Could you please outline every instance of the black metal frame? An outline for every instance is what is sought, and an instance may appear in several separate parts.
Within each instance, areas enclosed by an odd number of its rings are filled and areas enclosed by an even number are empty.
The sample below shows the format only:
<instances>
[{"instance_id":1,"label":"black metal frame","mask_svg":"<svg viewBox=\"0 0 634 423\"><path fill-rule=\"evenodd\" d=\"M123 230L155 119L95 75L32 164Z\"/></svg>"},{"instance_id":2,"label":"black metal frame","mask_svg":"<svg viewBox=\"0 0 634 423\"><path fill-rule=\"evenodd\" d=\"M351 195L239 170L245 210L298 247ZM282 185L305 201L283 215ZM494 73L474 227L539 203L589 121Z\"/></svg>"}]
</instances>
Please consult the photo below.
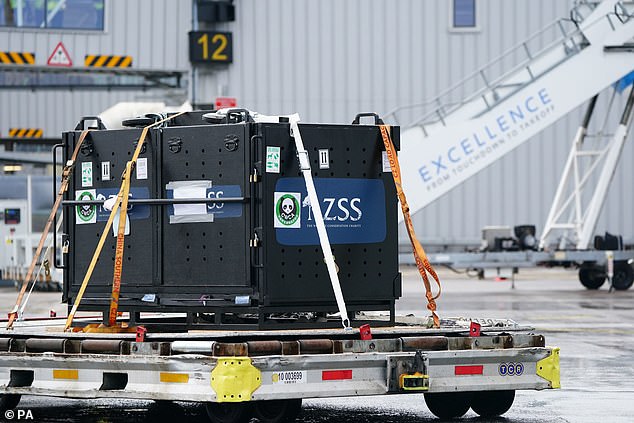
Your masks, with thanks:
<instances>
[{"instance_id":1,"label":"black metal frame","mask_svg":"<svg viewBox=\"0 0 634 423\"><path fill-rule=\"evenodd\" d=\"M141 325L151 330L155 329L165 332L192 329L215 330L219 329L230 330L303 329L326 328L341 328L341 320L338 316L328 315L332 310L332 305L312 305L308 308L270 307L263 306L257 307L250 307L230 305L225 306L189 307L184 312L183 307L162 307L158 310L154 310L150 307L146 308L135 307L135 311L130 311L129 326ZM360 307L348 307L348 312L351 317L351 326L356 327L370 323L373 327L394 326L395 322L395 307L394 302L388 302L384 304L367 304ZM74 322L73 326L77 327L108 322L108 310L98 304L92 304L88 301L81 309L85 311L102 312L103 317L102 321L82 319L80 323ZM364 318L363 313L369 311L382 311L387 312L385 319L371 318ZM163 314L186 314L182 316L154 316L144 317L141 313L159 312ZM309 318L309 314L317 315Z\"/></svg>"},{"instance_id":2,"label":"black metal frame","mask_svg":"<svg viewBox=\"0 0 634 423\"><path fill-rule=\"evenodd\" d=\"M183 81L183 75L187 72L176 70L161 70L126 68L103 68L81 67L64 68L45 66L32 66L0 64L0 88L9 89L26 89L30 90L45 89L66 89L70 90L101 89L111 90L116 89L126 90L135 89L179 89L184 88ZM143 83L112 83L109 78L106 83L99 83L99 77L96 82L86 83L82 81L82 77L91 77L96 75L101 75L118 77L133 76L142 78ZM51 74L67 75L77 78L67 83L53 84L41 82L43 75ZM23 77L21 82L5 83L4 73L14 77L19 75Z\"/></svg>"}]
</instances>

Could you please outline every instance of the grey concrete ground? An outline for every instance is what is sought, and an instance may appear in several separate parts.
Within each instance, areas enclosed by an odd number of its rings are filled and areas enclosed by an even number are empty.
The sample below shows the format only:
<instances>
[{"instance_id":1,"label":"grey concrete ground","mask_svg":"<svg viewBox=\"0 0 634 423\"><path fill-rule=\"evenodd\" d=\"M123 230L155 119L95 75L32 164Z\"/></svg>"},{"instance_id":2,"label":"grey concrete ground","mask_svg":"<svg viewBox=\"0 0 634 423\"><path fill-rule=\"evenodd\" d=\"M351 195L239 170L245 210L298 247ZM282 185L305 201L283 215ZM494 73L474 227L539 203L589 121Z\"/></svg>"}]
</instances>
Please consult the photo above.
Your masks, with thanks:
<instances>
[{"instance_id":1,"label":"grey concrete ground","mask_svg":"<svg viewBox=\"0 0 634 423\"><path fill-rule=\"evenodd\" d=\"M508 413L495 421L540 423L553 422L634 422L631 409L634 396L634 290L608 293L606 285L598 291L587 291L577 282L576 273L557 270L529 270L518 275L513 290L510 281L482 281L442 270L444 294L439 302L441 316L511 318L521 323L533 325L536 331L546 335L547 344L561 347L562 390L553 391L522 391L517 393L514 405ZM175 405L168 411L149 401L125 401L121 402L65 400L25 396L17 409L31 410L35 422L120 422L205 421L203 409L185 403ZM299 421L307 423L375 422L382 423L402 423L436 421L426 407L421 395L396 395L380 397L306 400ZM404 295L397 305L398 312L426 315L422 284L413 268L404 268ZM66 309L59 303L59 293L35 293L31 315L47 315L52 303L59 315ZM9 311L16 292L3 287L0 291L0 306ZM470 411L463 421L484 421Z\"/></svg>"}]
</instances>

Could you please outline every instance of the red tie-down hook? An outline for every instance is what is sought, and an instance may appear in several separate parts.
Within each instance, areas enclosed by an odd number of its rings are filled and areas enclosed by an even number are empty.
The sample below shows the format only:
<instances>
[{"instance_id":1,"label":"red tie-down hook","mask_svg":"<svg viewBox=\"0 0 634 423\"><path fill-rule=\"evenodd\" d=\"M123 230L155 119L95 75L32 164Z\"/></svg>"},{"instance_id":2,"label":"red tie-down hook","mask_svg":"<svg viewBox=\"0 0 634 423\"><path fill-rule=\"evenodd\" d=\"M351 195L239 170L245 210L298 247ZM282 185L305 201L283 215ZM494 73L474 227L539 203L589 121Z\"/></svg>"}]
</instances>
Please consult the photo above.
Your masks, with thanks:
<instances>
[{"instance_id":1,"label":"red tie-down hook","mask_svg":"<svg viewBox=\"0 0 634 423\"><path fill-rule=\"evenodd\" d=\"M145 338L147 331L147 329L143 326L138 326L136 329L136 342L145 342Z\"/></svg>"},{"instance_id":2,"label":"red tie-down hook","mask_svg":"<svg viewBox=\"0 0 634 423\"><path fill-rule=\"evenodd\" d=\"M372 338L371 329L369 324L365 324L361 326L360 325L359 331L361 340L372 340Z\"/></svg>"},{"instance_id":3,"label":"red tie-down hook","mask_svg":"<svg viewBox=\"0 0 634 423\"><path fill-rule=\"evenodd\" d=\"M478 337L480 336L481 324L475 322L471 322L470 325L470 336L474 337Z\"/></svg>"}]
</instances>

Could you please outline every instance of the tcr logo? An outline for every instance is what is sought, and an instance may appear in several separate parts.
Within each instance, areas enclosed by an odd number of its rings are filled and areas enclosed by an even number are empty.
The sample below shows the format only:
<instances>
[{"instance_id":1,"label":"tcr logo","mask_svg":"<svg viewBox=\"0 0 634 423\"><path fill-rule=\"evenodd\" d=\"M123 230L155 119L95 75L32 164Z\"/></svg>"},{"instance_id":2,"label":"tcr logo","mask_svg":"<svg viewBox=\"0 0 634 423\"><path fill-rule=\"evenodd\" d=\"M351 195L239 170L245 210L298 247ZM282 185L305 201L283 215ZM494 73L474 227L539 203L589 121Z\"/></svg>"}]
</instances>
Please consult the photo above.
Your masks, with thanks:
<instances>
[{"instance_id":1,"label":"tcr logo","mask_svg":"<svg viewBox=\"0 0 634 423\"><path fill-rule=\"evenodd\" d=\"M361 199L357 197L353 198L344 198L323 198L323 202L322 209L325 221L339 221L341 222L350 220L354 222L358 221L362 218ZM313 221L312 207L309 199L307 196L303 202L302 207L308 207L308 214L307 221Z\"/></svg>"}]
</instances>

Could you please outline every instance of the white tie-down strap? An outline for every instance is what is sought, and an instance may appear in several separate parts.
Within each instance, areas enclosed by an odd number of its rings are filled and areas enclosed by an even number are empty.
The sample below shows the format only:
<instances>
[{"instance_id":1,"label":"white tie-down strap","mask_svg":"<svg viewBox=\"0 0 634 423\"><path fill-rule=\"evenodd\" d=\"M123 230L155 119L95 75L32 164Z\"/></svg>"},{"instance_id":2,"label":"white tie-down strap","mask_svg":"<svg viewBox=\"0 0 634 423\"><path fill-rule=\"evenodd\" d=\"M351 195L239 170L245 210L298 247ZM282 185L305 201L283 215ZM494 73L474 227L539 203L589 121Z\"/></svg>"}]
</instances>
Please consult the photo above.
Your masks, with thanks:
<instances>
[{"instance_id":1,"label":"white tie-down strap","mask_svg":"<svg viewBox=\"0 0 634 423\"><path fill-rule=\"evenodd\" d=\"M321 246L338 307L344 329L350 329L350 323L345 302L341 288L331 247L324 221L320 205L315 188L308 153L304 147L298 125L299 119L299 115L295 114L289 118L291 129L291 134L294 138L301 171L305 181L308 196L312 209Z\"/></svg>"}]
</instances>

